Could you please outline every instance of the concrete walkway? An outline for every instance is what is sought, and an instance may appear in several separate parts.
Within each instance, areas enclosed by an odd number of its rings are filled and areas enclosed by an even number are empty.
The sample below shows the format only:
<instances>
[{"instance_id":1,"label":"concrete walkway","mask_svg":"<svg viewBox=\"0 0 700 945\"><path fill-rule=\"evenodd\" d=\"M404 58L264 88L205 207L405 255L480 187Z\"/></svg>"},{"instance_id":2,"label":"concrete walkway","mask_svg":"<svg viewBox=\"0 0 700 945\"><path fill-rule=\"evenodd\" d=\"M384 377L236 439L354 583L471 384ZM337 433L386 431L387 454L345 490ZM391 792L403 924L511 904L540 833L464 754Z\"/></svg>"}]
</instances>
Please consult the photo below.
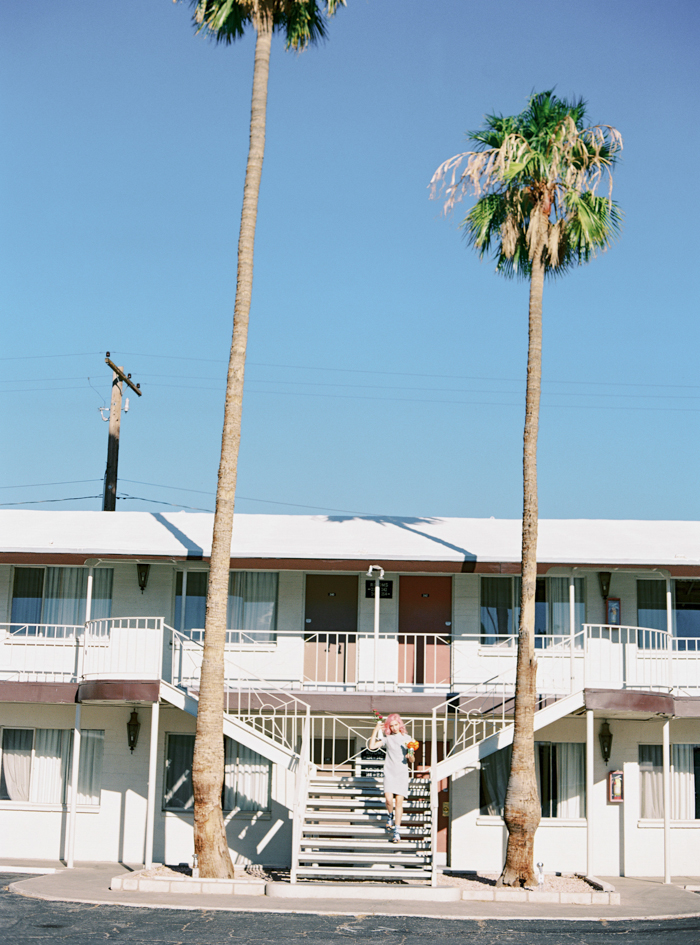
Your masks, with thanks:
<instances>
[{"instance_id":1,"label":"concrete walkway","mask_svg":"<svg viewBox=\"0 0 700 945\"><path fill-rule=\"evenodd\" d=\"M121 864L81 864L73 870L67 870L60 864L45 864L45 868L53 867L57 871L14 882L10 888L14 893L39 899L97 904L112 904L153 909L160 908L190 910L351 915L417 916L448 919L510 919L589 920L658 919L700 916L700 894L684 890L683 885L700 886L700 878L676 877L672 886L664 885L661 879L614 877L606 877L621 895L621 904L617 906L544 905L525 903L479 902L412 903L359 899L304 899L302 884L299 898L282 900L257 896L230 896L223 903L221 895L179 895L114 891L109 889L111 878L129 870ZM0 862L0 872L17 872L8 861ZM24 861L13 865L29 868L40 864Z\"/></svg>"}]
</instances>

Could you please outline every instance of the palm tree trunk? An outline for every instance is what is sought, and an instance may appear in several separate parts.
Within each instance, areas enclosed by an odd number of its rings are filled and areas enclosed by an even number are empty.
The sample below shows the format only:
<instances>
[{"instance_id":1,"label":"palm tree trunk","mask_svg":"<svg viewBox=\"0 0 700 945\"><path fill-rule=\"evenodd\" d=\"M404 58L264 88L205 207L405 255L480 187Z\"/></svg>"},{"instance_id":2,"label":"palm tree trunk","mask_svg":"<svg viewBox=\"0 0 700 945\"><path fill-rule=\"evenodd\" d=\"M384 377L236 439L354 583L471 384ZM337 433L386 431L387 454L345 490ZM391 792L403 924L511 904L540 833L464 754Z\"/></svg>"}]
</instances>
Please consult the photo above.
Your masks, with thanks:
<instances>
[{"instance_id":1,"label":"palm tree trunk","mask_svg":"<svg viewBox=\"0 0 700 945\"><path fill-rule=\"evenodd\" d=\"M245 363L253 277L254 245L259 190L264 155L267 93L272 32L272 22L266 19L255 23L257 32L251 112L250 141L245 181L238 249L237 280L233 332L229 363L206 611L204 647L192 775L194 792L194 843L201 876L211 878L230 878L233 874L221 804L224 770L223 722L224 702L224 659L232 530L240 437Z\"/></svg>"},{"instance_id":2,"label":"palm tree trunk","mask_svg":"<svg viewBox=\"0 0 700 945\"><path fill-rule=\"evenodd\" d=\"M542 304L544 277L544 264L540 248L533 257L529 304L529 333L523 461L524 482L522 536L522 569L512 762L505 803L504 818L509 832L505 864L498 885L529 886L538 884L534 869L534 837L540 821L541 811L535 768L534 743L534 716L536 700L536 665L534 647L535 601L537 569L538 497L537 490L537 445L541 380L542 331Z\"/></svg>"}]
</instances>

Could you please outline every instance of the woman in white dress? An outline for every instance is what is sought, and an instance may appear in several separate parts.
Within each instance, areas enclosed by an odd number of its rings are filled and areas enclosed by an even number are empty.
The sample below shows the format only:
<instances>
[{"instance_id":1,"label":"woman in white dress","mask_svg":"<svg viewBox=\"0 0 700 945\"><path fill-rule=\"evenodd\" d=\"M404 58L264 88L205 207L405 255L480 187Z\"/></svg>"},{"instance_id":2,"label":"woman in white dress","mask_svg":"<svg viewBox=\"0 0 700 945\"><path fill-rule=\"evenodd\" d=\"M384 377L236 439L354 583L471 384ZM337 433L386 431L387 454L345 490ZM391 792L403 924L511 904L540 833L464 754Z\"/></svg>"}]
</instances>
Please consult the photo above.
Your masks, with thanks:
<instances>
[{"instance_id":1,"label":"woman in white dress","mask_svg":"<svg viewBox=\"0 0 700 945\"><path fill-rule=\"evenodd\" d=\"M408 749L409 737L406 727L399 714L393 712L384 720L378 719L368 743L369 749L373 751L385 746L386 754L384 766L384 793L388 818L387 827L392 833L391 842L400 842L399 828L401 824L404 798L408 796L409 786L409 770L408 763L414 760L413 752Z\"/></svg>"}]
</instances>

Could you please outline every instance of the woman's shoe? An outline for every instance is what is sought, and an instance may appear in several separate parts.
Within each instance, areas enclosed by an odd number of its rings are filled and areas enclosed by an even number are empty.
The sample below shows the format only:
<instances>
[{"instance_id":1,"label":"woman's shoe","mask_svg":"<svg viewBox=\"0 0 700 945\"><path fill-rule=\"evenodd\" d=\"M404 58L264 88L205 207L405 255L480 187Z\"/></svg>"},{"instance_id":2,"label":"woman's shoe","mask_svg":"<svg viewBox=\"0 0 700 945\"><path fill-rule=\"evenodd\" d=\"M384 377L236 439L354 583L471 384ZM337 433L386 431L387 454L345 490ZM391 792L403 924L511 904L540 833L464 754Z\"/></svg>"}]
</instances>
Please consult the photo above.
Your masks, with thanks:
<instances>
[{"instance_id":1,"label":"woman's shoe","mask_svg":"<svg viewBox=\"0 0 700 945\"><path fill-rule=\"evenodd\" d=\"M386 825L386 829L390 831L394 830L394 817L393 813L388 816L387 824Z\"/></svg>"},{"instance_id":2,"label":"woman's shoe","mask_svg":"<svg viewBox=\"0 0 700 945\"><path fill-rule=\"evenodd\" d=\"M390 842L395 843L401 842L400 841L400 836L399 831L397 828L393 828L393 834Z\"/></svg>"}]
</instances>

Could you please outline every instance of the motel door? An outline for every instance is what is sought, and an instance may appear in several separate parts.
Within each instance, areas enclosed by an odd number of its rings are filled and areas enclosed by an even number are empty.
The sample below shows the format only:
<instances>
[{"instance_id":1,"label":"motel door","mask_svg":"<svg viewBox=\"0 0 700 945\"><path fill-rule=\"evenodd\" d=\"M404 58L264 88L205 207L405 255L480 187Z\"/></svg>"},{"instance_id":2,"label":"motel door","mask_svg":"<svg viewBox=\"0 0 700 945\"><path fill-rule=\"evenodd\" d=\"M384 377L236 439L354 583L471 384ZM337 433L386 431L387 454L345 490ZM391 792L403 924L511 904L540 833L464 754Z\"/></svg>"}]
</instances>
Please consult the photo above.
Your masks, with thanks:
<instances>
[{"instance_id":1,"label":"motel door","mask_svg":"<svg viewBox=\"0 0 700 945\"><path fill-rule=\"evenodd\" d=\"M411 576L400 576L399 588L399 683L418 685L450 685L450 652L452 609L452 578L448 576Z\"/></svg>"},{"instance_id":2,"label":"motel door","mask_svg":"<svg viewBox=\"0 0 700 945\"><path fill-rule=\"evenodd\" d=\"M358 577L351 575L311 575L306 576L304 652L304 675L306 682L355 683L356 677L358 598Z\"/></svg>"}]
</instances>

